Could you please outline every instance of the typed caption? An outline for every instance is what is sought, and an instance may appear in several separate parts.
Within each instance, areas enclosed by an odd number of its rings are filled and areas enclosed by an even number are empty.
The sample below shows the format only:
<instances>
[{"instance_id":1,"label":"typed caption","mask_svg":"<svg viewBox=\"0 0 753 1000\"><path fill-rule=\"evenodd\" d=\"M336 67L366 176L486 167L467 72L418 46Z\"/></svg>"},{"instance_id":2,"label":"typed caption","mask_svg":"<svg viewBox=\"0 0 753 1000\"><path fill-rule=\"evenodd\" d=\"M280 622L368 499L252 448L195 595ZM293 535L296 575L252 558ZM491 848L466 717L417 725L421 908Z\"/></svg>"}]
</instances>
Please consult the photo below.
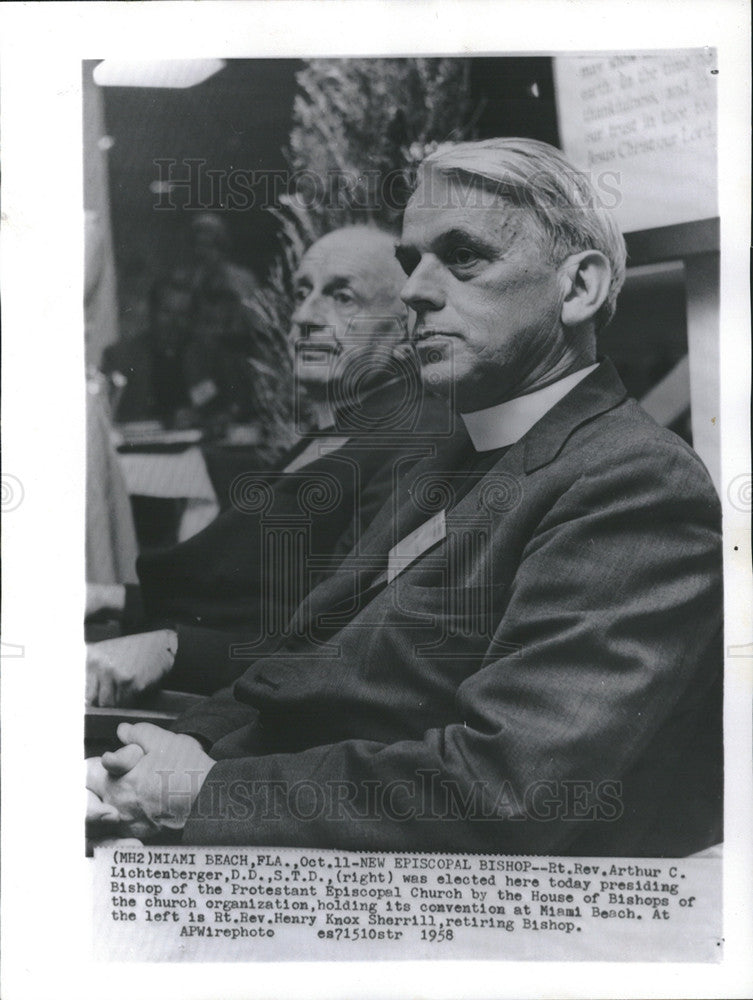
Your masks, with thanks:
<instances>
[{"instance_id":1,"label":"typed caption","mask_svg":"<svg viewBox=\"0 0 753 1000\"><path fill-rule=\"evenodd\" d=\"M259 848L153 848L128 846L96 848L93 866L95 910L95 955L101 960L174 961L237 961L453 959L721 961L721 859L586 859L463 855L356 853Z\"/></svg>"}]
</instances>

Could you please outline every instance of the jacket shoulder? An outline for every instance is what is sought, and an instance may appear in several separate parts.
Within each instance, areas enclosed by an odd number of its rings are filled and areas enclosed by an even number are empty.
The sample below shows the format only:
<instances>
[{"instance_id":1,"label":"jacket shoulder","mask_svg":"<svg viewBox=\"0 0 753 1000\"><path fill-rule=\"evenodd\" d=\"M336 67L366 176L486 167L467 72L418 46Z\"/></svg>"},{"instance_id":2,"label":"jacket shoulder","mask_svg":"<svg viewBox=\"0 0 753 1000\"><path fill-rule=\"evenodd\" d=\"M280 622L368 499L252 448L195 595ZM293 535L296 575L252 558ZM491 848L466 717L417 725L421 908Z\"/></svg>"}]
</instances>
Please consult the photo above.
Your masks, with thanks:
<instances>
[{"instance_id":1,"label":"jacket shoulder","mask_svg":"<svg viewBox=\"0 0 753 1000\"><path fill-rule=\"evenodd\" d=\"M626 398L615 407L585 423L572 434L563 450L562 457L577 462L583 474L594 473L607 467L616 470L623 469L625 476L648 475L664 484L665 488L691 491L707 502L719 506L719 500L707 469L698 454L674 432L660 425L632 398Z\"/></svg>"}]
</instances>

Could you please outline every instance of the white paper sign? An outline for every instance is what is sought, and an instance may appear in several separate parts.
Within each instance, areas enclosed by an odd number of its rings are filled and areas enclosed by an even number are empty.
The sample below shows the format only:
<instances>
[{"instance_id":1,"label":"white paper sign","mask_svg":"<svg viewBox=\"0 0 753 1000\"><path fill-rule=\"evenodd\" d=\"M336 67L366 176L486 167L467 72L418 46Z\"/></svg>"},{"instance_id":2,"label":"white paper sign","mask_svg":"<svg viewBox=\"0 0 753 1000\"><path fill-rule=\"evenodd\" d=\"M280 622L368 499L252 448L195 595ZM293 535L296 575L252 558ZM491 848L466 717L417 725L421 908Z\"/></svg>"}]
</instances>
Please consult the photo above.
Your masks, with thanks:
<instances>
[{"instance_id":1,"label":"white paper sign","mask_svg":"<svg viewBox=\"0 0 753 1000\"><path fill-rule=\"evenodd\" d=\"M716 54L711 48L650 54L630 55L611 53L588 57L559 56L553 61L561 146L571 161L590 174L606 208L613 210L625 233L717 216Z\"/></svg>"}]
</instances>

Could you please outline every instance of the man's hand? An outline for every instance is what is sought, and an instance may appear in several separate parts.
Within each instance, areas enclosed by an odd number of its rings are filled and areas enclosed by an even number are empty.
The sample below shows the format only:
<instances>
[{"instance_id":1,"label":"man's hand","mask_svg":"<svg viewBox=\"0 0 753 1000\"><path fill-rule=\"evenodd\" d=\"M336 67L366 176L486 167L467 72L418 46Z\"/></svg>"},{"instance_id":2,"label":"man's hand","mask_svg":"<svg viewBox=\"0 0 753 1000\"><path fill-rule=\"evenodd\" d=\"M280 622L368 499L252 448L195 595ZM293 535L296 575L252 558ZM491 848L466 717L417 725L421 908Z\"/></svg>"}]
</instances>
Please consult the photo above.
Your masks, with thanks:
<instances>
[{"instance_id":1,"label":"man's hand","mask_svg":"<svg viewBox=\"0 0 753 1000\"><path fill-rule=\"evenodd\" d=\"M85 617L88 618L104 610L108 610L116 612L122 612L125 606L126 594L125 586L121 584L109 584L87 583L86 596Z\"/></svg>"},{"instance_id":2,"label":"man's hand","mask_svg":"<svg viewBox=\"0 0 753 1000\"><path fill-rule=\"evenodd\" d=\"M125 745L118 750L87 762L87 787L90 793L88 823L105 834L147 839L166 829L181 830L184 826L194 801L215 761L203 751L198 741L186 735L176 734L147 723L130 724L122 722L118 729L118 737Z\"/></svg>"},{"instance_id":3,"label":"man's hand","mask_svg":"<svg viewBox=\"0 0 753 1000\"><path fill-rule=\"evenodd\" d=\"M102 706L128 705L141 693L161 680L172 667L177 649L177 634L170 630L162 630L107 640L87 646L87 667L86 698L87 704Z\"/></svg>"},{"instance_id":4,"label":"man's hand","mask_svg":"<svg viewBox=\"0 0 753 1000\"><path fill-rule=\"evenodd\" d=\"M116 808L103 802L98 796L87 787L87 803L86 820L87 826L102 828L106 827L113 828L119 823L120 817Z\"/></svg>"}]
</instances>

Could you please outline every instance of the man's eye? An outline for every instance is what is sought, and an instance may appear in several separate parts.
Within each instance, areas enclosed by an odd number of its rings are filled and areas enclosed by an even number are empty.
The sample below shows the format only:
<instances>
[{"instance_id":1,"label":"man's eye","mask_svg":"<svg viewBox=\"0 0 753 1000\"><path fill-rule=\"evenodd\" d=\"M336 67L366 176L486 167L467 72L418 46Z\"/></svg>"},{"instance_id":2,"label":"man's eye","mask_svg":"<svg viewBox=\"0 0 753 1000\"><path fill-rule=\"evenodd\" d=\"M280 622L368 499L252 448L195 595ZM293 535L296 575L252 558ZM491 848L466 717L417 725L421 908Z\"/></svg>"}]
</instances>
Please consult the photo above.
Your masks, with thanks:
<instances>
[{"instance_id":1,"label":"man's eye","mask_svg":"<svg viewBox=\"0 0 753 1000\"><path fill-rule=\"evenodd\" d=\"M478 253L474 250L470 248L460 246L453 249L447 254L447 263L454 266L465 267L472 265L478 262L480 258Z\"/></svg>"},{"instance_id":2,"label":"man's eye","mask_svg":"<svg viewBox=\"0 0 753 1000\"><path fill-rule=\"evenodd\" d=\"M354 301L354 297L352 293L346 290L338 290L333 293L333 297L334 301L340 304L349 304Z\"/></svg>"},{"instance_id":3,"label":"man's eye","mask_svg":"<svg viewBox=\"0 0 753 1000\"><path fill-rule=\"evenodd\" d=\"M309 293L306 288L296 288L294 294L294 300L296 304L302 303L307 297Z\"/></svg>"}]
</instances>

